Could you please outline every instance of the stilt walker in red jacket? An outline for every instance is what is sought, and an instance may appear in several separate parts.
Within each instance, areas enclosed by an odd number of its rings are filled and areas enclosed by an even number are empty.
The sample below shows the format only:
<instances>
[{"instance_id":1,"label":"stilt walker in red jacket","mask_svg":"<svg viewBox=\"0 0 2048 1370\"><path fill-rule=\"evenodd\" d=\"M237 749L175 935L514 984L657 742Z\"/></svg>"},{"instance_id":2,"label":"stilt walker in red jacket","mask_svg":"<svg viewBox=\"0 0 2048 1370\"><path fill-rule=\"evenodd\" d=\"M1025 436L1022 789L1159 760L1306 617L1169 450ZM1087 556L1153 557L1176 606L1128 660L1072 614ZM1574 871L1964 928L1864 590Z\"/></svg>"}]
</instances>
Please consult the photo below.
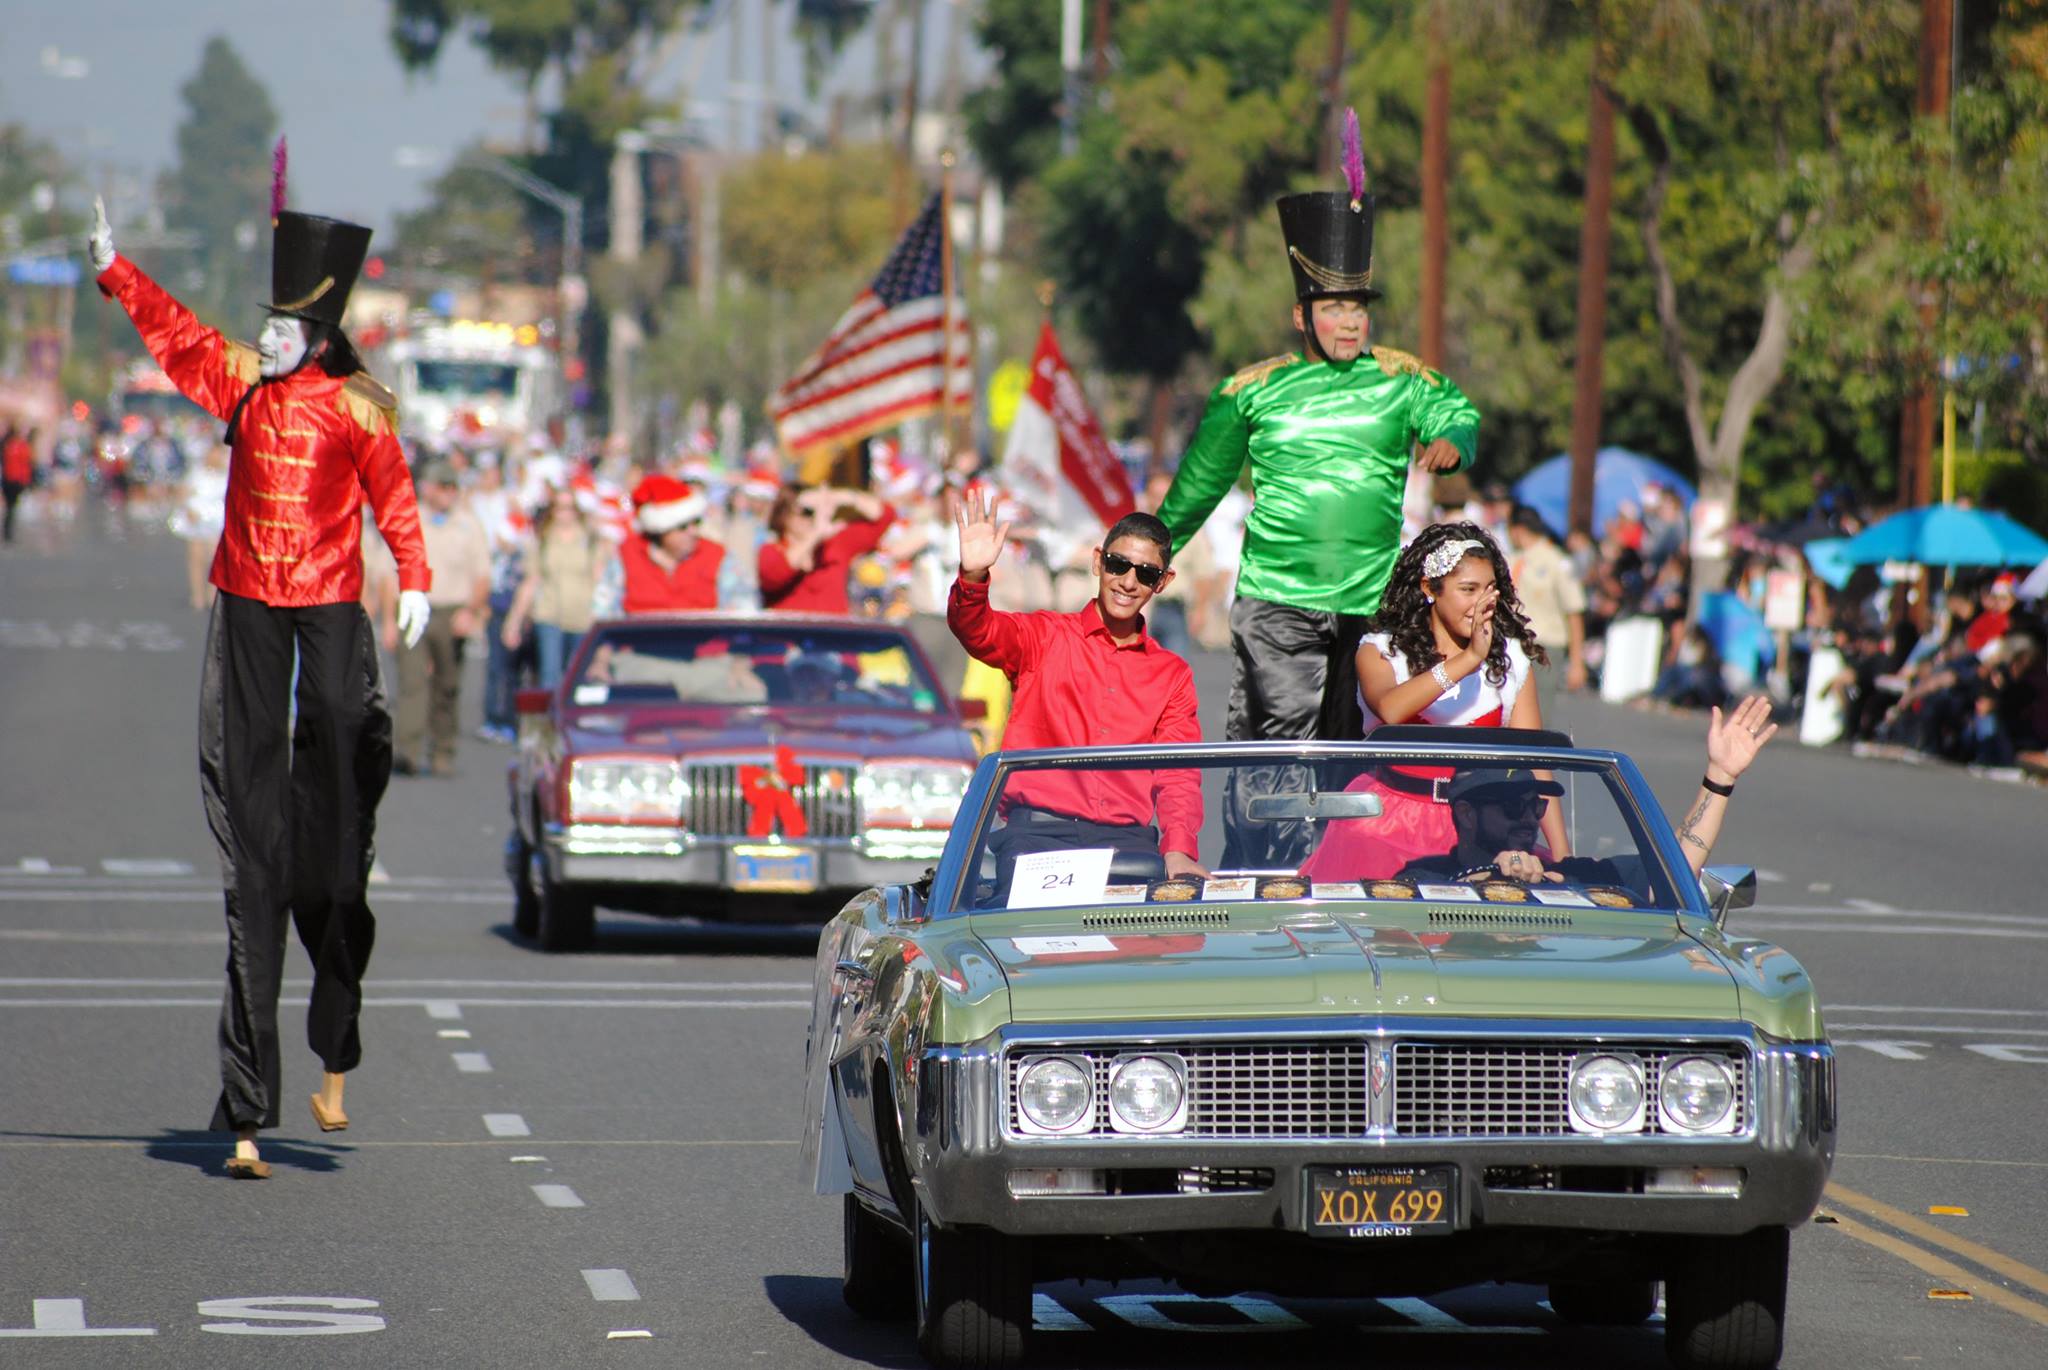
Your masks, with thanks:
<instances>
[{"instance_id":1,"label":"stilt walker in red jacket","mask_svg":"<svg viewBox=\"0 0 2048 1370\"><path fill-rule=\"evenodd\" d=\"M231 457L225 528L210 574L218 593L208 628L200 694L199 747L203 799L221 860L230 948L219 1034L222 1089L210 1126L238 1138L226 1171L237 1178L267 1178L255 1141L258 1129L278 1126L281 1080L278 1005L287 926L294 923L315 968L306 1032L326 1074L311 1109L322 1131L346 1128L342 1077L360 1062L361 980L376 926L365 900L376 808L391 774L391 731L373 629L362 606L361 504L366 494L399 568L401 630L414 643L427 625L429 575L412 483L396 434L395 400L363 372L340 321L372 236L368 228L282 209L282 141L273 196L273 285L268 321L255 348L208 328L131 262L115 254L103 207L97 204L89 245L101 290L124 306L148 348L183 394L227 423Z\"/></svg>"}]
</instances>

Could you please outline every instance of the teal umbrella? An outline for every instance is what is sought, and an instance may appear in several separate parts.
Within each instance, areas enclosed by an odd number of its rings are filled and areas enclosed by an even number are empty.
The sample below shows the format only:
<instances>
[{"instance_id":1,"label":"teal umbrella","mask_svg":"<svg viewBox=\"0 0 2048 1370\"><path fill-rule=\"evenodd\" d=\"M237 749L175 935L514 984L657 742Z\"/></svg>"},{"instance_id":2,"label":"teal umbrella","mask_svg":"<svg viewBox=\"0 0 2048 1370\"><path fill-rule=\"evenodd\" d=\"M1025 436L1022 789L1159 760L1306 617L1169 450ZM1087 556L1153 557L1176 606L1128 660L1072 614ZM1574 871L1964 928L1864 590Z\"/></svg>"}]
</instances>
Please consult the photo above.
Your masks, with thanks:
<instances>
[{"instance_id":1,"label":"teal umbrella","mask_svg":"<svg viewBox=\"0 0 2048 1370\"><path fill-rule=\"evenodd\" d=\"M1848 541L1839 552L1841 560L1853 566L1893 561L1940 567L2031 565L2048 556L2048 540L2006 516L1996 512L1946 505L1932 505L1903 511L1872 526Z\"/></svg>"}]
</instances>

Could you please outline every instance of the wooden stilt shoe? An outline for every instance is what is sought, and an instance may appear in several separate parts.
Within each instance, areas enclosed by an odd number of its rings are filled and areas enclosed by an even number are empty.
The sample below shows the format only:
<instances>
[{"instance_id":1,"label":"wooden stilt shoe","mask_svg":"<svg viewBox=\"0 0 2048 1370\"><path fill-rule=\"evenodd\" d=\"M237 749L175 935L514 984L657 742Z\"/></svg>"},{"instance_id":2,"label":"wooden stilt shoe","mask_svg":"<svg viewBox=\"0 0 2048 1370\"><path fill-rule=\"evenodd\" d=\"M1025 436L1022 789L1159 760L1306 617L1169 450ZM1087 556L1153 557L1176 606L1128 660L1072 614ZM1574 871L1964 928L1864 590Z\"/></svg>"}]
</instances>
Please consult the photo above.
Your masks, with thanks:
<instances>
[{"instance_id":1,"label":"wooden stilt shoe","mask_svg":"<svg viewBox=\"0 0 2048 1370\"><path fill-rule=\"evenodd\" d=\"M344 1130L349 1126L349 1120L345 1112L338 1109L330 1110L319 1093L310 1096L311 1111L323 1133Z\"/></svg>"},{"instance_id":2,"label":"wooden stilt shoe","mask_svg":"<svg viewBox=\"0 0 2048 1370\"><path fill-rule=\"evenodd\" d=\"M226 1162L225 1171L230 1178L258 1180L269 1179L272 1170L268 1163L259 1159L231 1155Z\"/></svg>"}]
</instances>

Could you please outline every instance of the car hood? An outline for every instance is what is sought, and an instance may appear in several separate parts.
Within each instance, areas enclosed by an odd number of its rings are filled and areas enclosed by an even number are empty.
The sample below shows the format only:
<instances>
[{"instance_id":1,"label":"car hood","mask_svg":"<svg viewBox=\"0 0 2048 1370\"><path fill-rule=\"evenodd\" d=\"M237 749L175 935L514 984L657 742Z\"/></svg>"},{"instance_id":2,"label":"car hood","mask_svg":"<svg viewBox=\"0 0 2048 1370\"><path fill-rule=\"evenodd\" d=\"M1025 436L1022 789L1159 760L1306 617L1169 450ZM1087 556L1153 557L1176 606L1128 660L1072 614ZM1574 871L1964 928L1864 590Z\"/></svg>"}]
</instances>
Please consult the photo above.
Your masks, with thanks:
<instances>
[{"instance_id":1,"label":"car hood","mask_svg":"<svg viewBox=\"0 0 2048 1370\"><path fill-rule=\"evenodd\" d=\"M1005 971L1017 1022L1118 1021L1198 1017L1284 1017L1325 1014L1729 1019L1741 1015L1736 986L1727 967L1664 914L1599 912L1517 920L1513 914L1282 915L1192 910L1178 918L1151 920L1114 913L1084 920L1071 911L975 915L973 929Z\"/></svg>"},{"instance_id":2,"label":"car hood","mask_svg":"<svg viewBox=\"0 0 2048 1370\"><path fill-rule=\"evenodd\" d=\"M974 763L973 744L960 724L949 717L873 710L726 708L590 710L572 716L564 730L572 752L642 751L664 755L691 753L763 753L785 744L799 755L829 755L867 759L914 756Z\"/></svg>"}]
</instances>

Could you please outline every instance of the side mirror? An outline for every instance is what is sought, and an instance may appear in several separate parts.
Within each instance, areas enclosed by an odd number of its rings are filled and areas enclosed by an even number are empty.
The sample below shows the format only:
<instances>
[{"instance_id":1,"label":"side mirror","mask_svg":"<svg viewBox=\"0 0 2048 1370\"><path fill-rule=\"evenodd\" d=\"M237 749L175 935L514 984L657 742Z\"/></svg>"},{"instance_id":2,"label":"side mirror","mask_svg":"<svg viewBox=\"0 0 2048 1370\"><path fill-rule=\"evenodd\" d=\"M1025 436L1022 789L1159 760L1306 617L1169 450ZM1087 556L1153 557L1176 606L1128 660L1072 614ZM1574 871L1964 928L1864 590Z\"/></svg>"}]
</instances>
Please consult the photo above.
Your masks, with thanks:
<instances>
[{"instance_id":1,"label":"side mirror","mask_svg":"<svg viewBox=\"0 0 2048 1370\"><path fill-rule=\"evenodd\" d=\"M973 723L985 720L989 712L987 700L979 698L962 698L957 701L958 715L962 722Z\"/></svg>"},{"instance_id":2,"label":"side mirror","mask_svg":"<svg viewBox=\"0 0 2048 1370\"><path fill-rule=\"evenodd\" d=\"M522 688L515 692L515 713L520 716L532 716L544 715L549 711L554 695L554 690L543 688Z\"/></svg>"},{"instance_id":3,"label":"side mirror","mask_svg":"<svg viewBox=\"0 0 2048 1370\"><path fill-rule=\"evenodd\" d=\"M1757 878L1754 868L1735 866L1709 866L1702 871L1701 880L1716 926L1724 926L1729 912L1750 907L1756 902Z\"/></svg>"}]
</instances>

